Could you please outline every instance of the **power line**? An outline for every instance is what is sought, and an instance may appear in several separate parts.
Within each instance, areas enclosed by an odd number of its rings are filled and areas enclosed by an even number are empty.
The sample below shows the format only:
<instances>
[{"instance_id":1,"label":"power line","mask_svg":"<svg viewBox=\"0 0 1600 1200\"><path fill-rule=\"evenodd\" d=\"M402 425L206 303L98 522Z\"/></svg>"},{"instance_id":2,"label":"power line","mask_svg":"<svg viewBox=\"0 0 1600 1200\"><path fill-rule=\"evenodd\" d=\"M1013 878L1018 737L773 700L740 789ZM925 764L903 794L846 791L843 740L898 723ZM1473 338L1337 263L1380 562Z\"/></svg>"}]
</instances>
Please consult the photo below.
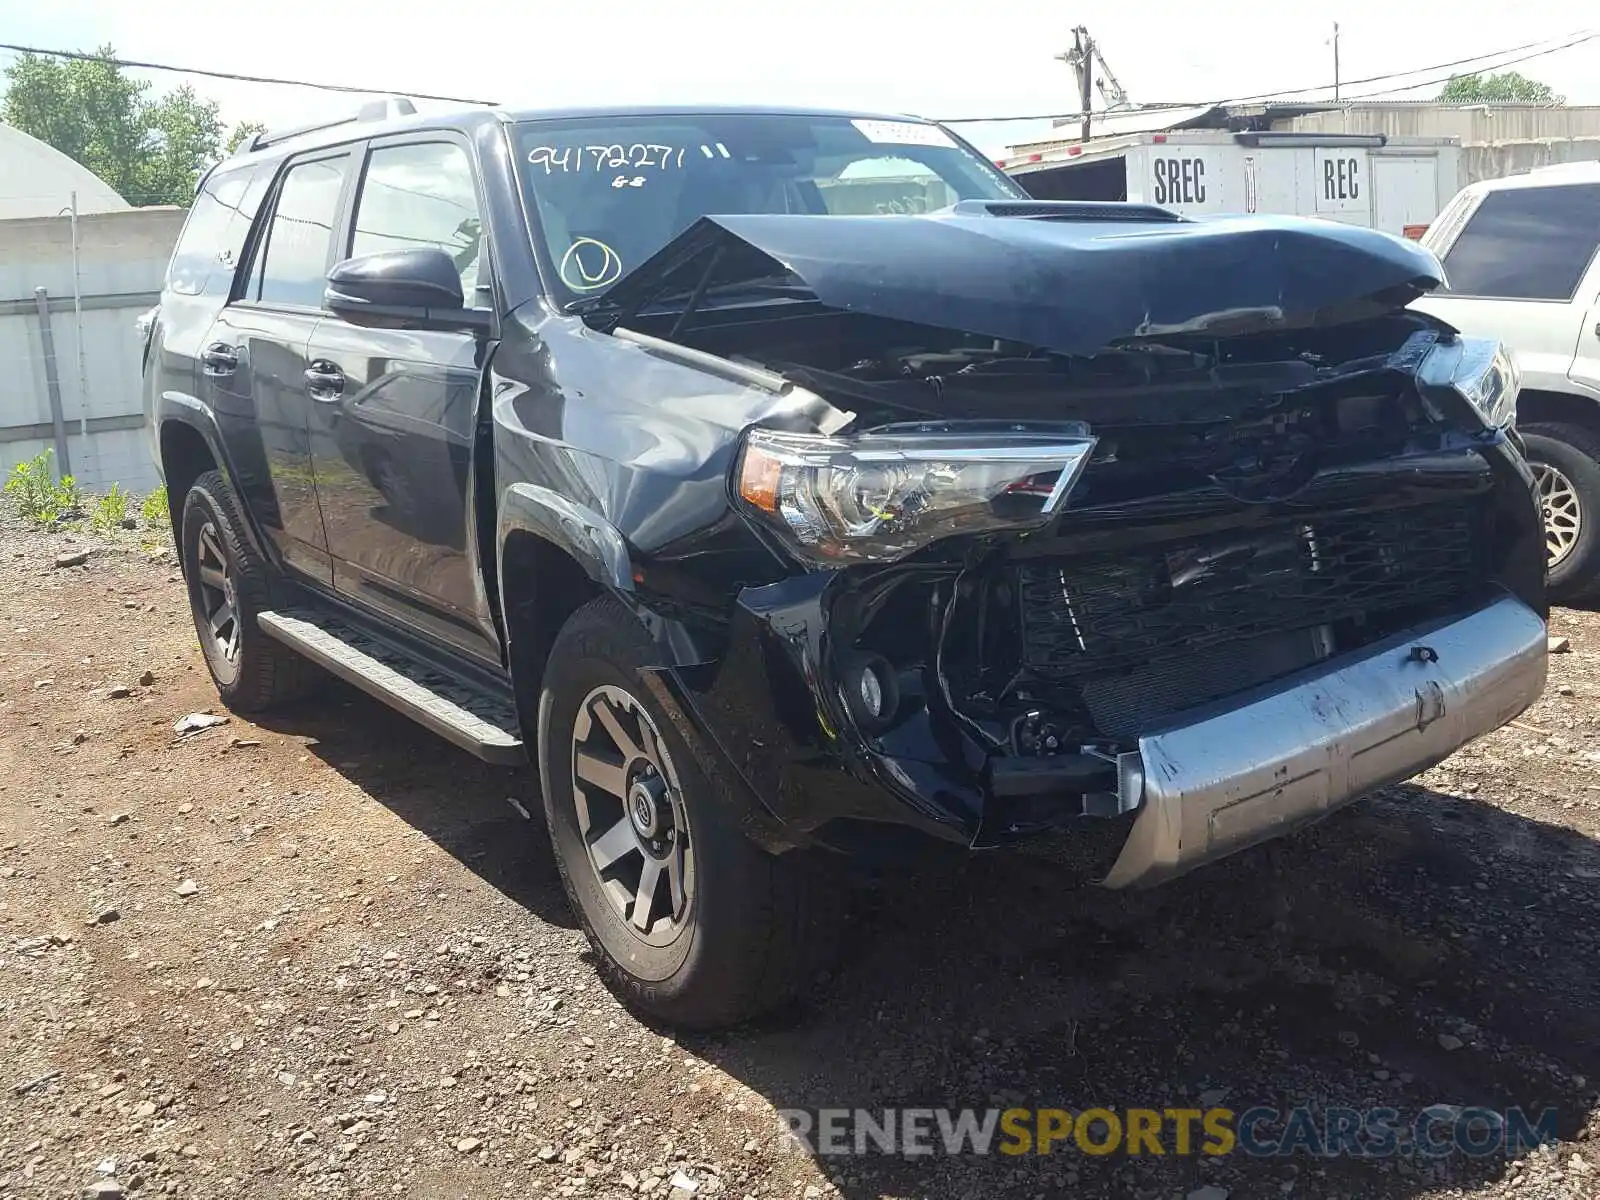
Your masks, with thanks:
<instances>
[{"instance_id":1,"label":"power line","mask_svg":"<svg viewBox=\"0 0 1600 1200\"><path fill-rule=\"evenodd\" d=\"M1600 38L1600 30L1577 37L1570 41L1544 51L1499 62L1485 69L1491 69L1508 67L1571 48L1578 45ZM1421 87L1427 87L1448 82L1458 76L1453 73L1427 80L1418 81L1414 83L1379 89L1352 97L1354 99L1369 98L1395 92L1411 91Z\"/></svg>"},{"instance_id":2,"label":"power line","mask_svg":"<svg viewBox=\"0 0 1600 1200\"><path fill-rule=\"evenodd\" d=\"M1558 45L1549 46L1549 38L1451 61L1353 80L1341 80L1341 88L1388 81L1471 64L1479 64L1477 70L1490 70L1514 65L1568 49L1600 37L1599 30L1581 33ZM993 122L1050 120L1068 122L1080 119L1085 115L1081 112L941 118L943 124L967 124ZM1212 105L1247 103L1278 99L1331 88L1331 83L1203 102ZM1404 91L1448 81L1454 74L1431 80L1425 80L1402 86L1387 88L1344 99L1366 98L1390 91ZM1135 106L1130 112L1157 112L1179 108L1200 107L1200 103L1163 102ZM1528 55L1492 63L1482 60L1499 58L1536 46L1546 47Z\"/></svg>"},{"instance_id":3,"label":"power line","mask_svg":"<svg viewBox=\"0 0 1600 1200\"><path fill-rule=\"evenodd\" d=\"M1364 78L1340 80L1338 85L1342 88L1391 80L1471 64L1487 58L1496 58L1541 46L1548 47L1524 58L1505 63L1489 64L1478 69L1488 70L1563 50L1600 36L1600 30L1575 33L1573 39L1556 46L1548 46L1549 38L1447 62L1438 63L1401 72L1391 72ZM1246 103L1257 100L1272 99L1326 89L1330 85L1314 85L1305 87L1231 98L1220 103ZM1409 86L1427 86L1426 82ZM1402 88L1381 90L1409 90Z\"/></svg>"},{"instance_id":4,"label":"power line","mask_svg":"<svg viewBox=\"0 0 1600 1200\"><path fill-rule=\"evenodd\" d=\"M493 106L494 102L477 99L431 94L399 89L373 89L322 82L232 73L209 69L116 58L107 58L97 54L74 51L44 49L28 46L0 43L0 49L39 56L85 61L103 62L123 68L170 72L231 81L297 87L339 93L367 95L403 95L415 99Z\"/></svg>"}]
</instances>

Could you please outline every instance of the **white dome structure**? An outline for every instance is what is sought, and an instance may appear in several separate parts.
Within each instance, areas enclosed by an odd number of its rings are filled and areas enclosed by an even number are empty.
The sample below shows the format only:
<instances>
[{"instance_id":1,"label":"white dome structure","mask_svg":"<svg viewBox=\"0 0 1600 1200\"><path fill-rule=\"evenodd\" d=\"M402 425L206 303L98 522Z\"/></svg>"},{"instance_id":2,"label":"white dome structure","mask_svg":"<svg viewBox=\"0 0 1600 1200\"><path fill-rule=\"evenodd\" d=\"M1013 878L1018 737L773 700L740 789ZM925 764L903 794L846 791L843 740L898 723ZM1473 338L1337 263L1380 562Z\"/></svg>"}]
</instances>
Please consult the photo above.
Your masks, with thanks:
<instances>
[{"instance_id":1,"label":"white dome structure","mask_svg":"<svg viewBox=\"0 0 1600 1200\"><path fill-rule=\"evenodd\" d=\"M0 219L56 216L69 205L75 191L79 215L123 211L133 207L111 187L88 169L49 145L11 126L0 123Z\"/></svg>"}]
</instances>

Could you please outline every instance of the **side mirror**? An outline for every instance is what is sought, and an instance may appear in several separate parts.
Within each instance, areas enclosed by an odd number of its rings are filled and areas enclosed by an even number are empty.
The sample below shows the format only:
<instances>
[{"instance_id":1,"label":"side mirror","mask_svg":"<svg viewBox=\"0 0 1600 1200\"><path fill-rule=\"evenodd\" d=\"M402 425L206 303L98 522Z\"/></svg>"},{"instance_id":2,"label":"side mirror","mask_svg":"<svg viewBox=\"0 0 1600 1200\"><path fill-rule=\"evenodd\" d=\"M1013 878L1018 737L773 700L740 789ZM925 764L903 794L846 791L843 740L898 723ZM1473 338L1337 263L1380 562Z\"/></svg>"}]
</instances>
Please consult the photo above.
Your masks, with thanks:
<instances>
[{"instance_id":1,"label":"side mirror","mask_svg":"<svg viewBox=\"0 0 1600 1200\"><path fill-rule=\"evenodd\" d=\"M448 254L437 248L378 252L337 263L328 274L324 300L325 308L352 324L377 327L443 329L487 329L490 314L466 308L458 269Z\"/></svg>"}]
</instances>

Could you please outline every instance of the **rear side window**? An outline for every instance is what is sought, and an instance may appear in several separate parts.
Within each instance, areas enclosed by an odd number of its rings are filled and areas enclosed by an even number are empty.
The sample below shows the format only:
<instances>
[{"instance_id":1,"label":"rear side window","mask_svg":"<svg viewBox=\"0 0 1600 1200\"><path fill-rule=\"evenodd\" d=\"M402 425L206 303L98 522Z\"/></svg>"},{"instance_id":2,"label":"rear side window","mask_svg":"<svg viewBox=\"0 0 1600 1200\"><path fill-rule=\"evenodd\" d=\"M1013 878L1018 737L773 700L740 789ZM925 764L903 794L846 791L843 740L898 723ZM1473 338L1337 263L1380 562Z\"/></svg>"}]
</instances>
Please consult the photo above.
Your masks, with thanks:
<instances>
[{"instance_id":1,"label":"rear side window","mask_svg":"<svg viewBox=\"0 0 1600 1200\"><path fill-rule=\"evenodd\" d=\"M208 292L227 293L264 188L251 186L258 171L257 165L214 170L199 190L178 241L167 273L167 287L180 294L193 296Z\"/></svg>"},{"instance_id":2,"label":"rear side window","mask_svg":"<svg viewBox=\"0 0 1600 1200\"><path fill-rule=\"evenodd\" d=\"M464 148L453 142L442 141L380 147L371 151L356 210L350 254L354 257L386 251L434 247L450 255L461 275L464 295L470 303L478 284L484 237L471 162Z\"/></svg>"},{"instance_id":3,"label":"rear side window","mask_svg":"<svg viewBox=\"0 0 1600 1200\"><path fill-rule=\"evenodd\" d=\"M293 164L283 178L274 209L257 252L257 263L245 297L269 304L321 308L343 183L349 164L348 155Z\"/></svg>"},{"instance_id":4,"label":"rear side window","mask_svg":"<svg viewBox=\"0 0 1600 1200\"><path fill-rule=\"evenodd\" d=\"M1600 185L1567 185L1503 189L1487 193L1443 259L1451 293L1479 297L1565 301L1571 299L1600 243Z\"/></svg>"}]
</instances>

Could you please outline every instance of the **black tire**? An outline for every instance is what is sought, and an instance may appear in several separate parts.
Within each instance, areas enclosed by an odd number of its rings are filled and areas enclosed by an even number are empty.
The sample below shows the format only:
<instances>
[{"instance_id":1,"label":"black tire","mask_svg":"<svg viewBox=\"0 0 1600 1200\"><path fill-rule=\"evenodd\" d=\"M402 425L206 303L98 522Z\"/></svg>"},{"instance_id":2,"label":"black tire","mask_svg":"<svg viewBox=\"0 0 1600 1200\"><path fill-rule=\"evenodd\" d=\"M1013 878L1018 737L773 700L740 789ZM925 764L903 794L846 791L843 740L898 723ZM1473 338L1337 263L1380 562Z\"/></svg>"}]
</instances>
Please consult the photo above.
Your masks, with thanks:
<instances>
[{"instance_id":1,"label":"black tire","mask_svg":"<svg viewBox=\"0 0 1600 1200\"><path fill-rule=\"evenodd\" d=\"M1559 478L1564 478L1575 495L1579 525L1577 536L1561 559L1548 567L1547 586L1551 599L1562 602L1574 601L1593 593L1600 578L1600 460L1600 435L1578 425L1554 423L1529 425L1520 430L1526 449L1526 456L1541 481L1560 486ZM1557 480L1541 467L1559 473Z\"/></svg>"},{"instance_id":2,"label":"black tire","mask_svg":"<svg viewBox=\"0 0 1600 1200\"><path fill-rule=\"evenodd\" d=\"M200 475L183 501L180 549L187 589L197 636L219 695L226 708L242 713L260 711L313 692L323 677L314 664L263 633L255 623L258 613L272 609L273 568L255 552L242 532L244 527L238 504L223 474L214 470ZM227 590L210 586L205 579L215 579L215 558L220 553L231 590L232 623L223 625L220 636L212 631L212 616L219 596L227 598ZM232 644L231 658L220 642L224 639Z\"/></svg>"},{"instance_id":3,"label":"black tire","mask_svg":"<svg viewBox=\"0 0 1600 1200\"><path fill-rule=\"evenodd\" d=\"M801 993L834 959L845 896L834 865L809 852L768 855L737 830L729 810L645 682L646 669L657 662L652 645L635 617L617 600L606 596L578 610L559 633L546 668L539 715L539 768L550 835L564 888L609 985L626 1004L677 1026L700 1029L726 1027L781 1006ZM647 944L609 895L588 849L604 829L629 821L628 800L623 799L621 822L595 815L616 796L632 796L626 785L612 794L583 785L584 812L590 814L591 832L585 837L574 770L581 708L620 694L634 703L624 714L628 736L665 758L664 776L677 781L662 788L667 822L682 821L692 867L680 921L671 920L672 889L666 885L667 924L650 923L659 944ZM616 760L654 773L648 762L623 750ZM645 862L642 844L618 869ZM582 727L597 729L601 724L585 714Z\"/></svg>"}]
</instances>

